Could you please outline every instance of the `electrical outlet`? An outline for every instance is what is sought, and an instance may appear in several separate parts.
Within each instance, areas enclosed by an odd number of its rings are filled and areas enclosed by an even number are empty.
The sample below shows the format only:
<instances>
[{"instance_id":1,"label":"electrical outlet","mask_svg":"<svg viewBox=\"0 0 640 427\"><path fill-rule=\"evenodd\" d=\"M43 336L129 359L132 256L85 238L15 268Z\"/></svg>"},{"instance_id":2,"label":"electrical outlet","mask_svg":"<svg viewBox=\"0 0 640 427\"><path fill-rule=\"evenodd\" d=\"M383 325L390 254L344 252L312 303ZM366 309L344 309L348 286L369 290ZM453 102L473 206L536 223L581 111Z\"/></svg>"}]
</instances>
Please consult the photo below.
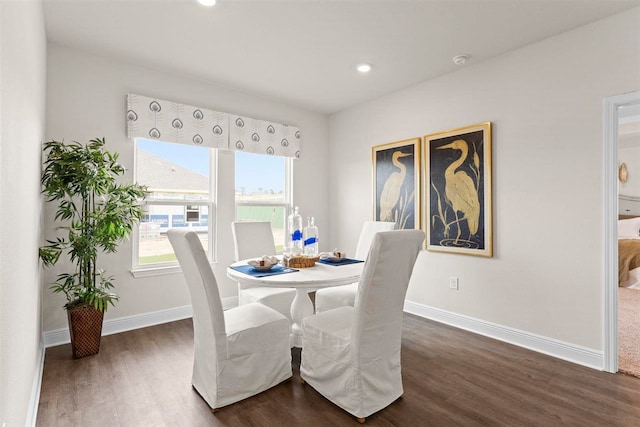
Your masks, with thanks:
<instances>
[{"instance_id":1,"label":"electrical outlet","mask_svg":"<svg viewBox=\"0 0 640 427\"><path fill-rule=\"evenodd\" d=\"M459 290L459 278L454 276L451 276L449 280L449 288L455 290Z\"/></svg>"}]
</instances>

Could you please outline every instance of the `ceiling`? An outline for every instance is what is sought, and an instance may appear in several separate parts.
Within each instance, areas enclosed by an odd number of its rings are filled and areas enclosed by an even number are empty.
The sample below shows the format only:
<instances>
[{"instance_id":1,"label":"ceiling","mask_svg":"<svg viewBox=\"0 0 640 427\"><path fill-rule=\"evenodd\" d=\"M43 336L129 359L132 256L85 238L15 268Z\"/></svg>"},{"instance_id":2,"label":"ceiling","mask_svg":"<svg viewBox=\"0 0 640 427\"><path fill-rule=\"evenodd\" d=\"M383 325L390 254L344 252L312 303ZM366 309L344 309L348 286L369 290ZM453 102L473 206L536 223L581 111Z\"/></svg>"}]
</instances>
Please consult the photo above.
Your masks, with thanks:
<instances>
[{"instance_id":1,"label":"ceiling","mask_svg":"<svg viewBox=\"0 0 640 427\"><path fill-rule=\"evenodd\" d=\"M300 0L219 0L216 6L207 8L192 0L43 0L48 41L102 55L221 84L244 92L273 99L313 111L328 114L461 68L451 58L460 54L471 55L464 67L639 5L640 0L536 0L477 0L385 1L363 0L338 1ZM360 75L354 68L360 62L372 63L373 69L368 75Z\"/></svg>"}]
</instances>

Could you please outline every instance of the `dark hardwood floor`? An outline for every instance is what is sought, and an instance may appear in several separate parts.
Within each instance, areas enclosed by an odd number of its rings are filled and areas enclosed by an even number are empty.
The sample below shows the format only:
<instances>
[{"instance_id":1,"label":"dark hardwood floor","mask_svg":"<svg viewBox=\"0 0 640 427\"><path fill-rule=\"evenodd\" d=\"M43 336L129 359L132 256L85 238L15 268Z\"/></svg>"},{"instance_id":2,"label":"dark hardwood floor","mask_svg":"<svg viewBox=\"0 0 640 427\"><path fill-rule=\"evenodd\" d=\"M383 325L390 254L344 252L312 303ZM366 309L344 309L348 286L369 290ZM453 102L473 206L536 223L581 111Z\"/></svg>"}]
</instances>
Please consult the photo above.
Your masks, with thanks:
<instances>
[{"instance_id":1,"label":"dark hardwood floor","mask_svg":"<svg viewBox=\"0 0 640 427\"><path fill-rule=\"evenodd\" d=\"M624 375L600 372L441 324L405 314L402 345L404 396L385 409L369 417L366 426L462 426L479 425L502 426L640 426L640 379ZM293 350L293 379L256 396L223 408L214 415L190 385L193 352L191 319L104 337L99 355L72 360L69 344L47 349L37 420L38 426L350 426L359 425L354 418L329 402L299 379L300 351Z\"/></svg>"}]
</instances>

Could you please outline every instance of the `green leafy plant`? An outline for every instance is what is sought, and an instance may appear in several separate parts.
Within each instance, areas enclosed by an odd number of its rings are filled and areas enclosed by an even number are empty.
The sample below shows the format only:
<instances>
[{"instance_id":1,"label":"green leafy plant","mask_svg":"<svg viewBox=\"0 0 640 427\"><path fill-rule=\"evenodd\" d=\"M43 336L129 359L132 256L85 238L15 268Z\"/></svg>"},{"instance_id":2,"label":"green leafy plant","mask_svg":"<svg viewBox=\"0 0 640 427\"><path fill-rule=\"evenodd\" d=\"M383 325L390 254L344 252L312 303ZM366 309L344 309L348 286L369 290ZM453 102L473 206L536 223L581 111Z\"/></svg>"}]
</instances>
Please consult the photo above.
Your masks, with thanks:
<instances>
[{"instance_id":1,"label":"green leafy plant","mask_svg":"<svg viewBox=\"0 0 640 427\"><path fill-rule=\"evenodd\" d=\"M65 252L75 267L75 272L60 274L51 288L54 293L64 293L67 299L66 310L86 302L101 311L106 311L109 304L113 305L119 298L111 291L114 277L105 275L104 271L96 268L96 260L99 252L115 252L119 243L127 237L143 215L143 210L140 204L146 193L146 188L137 184L118 185L116 177L124 173L125 169L118 161L118 154L105 150L105 139L91 139L86 145L76 142L66 143L54 140L45 143L43 148L46 155L41 181L47 202L57 202L55 221L62 223L57 229L65 235L52 240L47 240L47 244L39 249L39 255L45 266L54 266Z\"/></svg>"}]
</instances>

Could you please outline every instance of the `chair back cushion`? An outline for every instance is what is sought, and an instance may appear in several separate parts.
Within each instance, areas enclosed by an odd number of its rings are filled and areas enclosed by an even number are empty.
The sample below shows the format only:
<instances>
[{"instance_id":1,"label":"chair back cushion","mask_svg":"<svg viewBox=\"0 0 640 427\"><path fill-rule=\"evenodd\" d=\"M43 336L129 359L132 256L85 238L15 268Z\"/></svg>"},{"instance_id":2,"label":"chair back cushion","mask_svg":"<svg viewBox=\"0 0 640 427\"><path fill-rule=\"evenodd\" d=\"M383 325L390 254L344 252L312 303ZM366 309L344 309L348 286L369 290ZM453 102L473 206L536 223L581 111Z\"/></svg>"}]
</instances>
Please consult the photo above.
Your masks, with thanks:
<instances>
[{"instance_id":1,"label":"chair back cushion","mask_svg":"<svg viewBox=\"0 0 640 427\"><path fill-rule=\"evenodd\" d=\"M232 231L235 247L235 261L260 257L264 255L276 255L274 239L270 222L264 221L237 221L232 223Z\"/></svg>"},{"instance_id":2,"label":"chair back cushion","mask_svg":"<svg viewBox=\"0 0 640 427\"><path fill-rule=\"evenodd\" d=\"M395 229L395 222L370 221L366 221L363 225L359 238L355 253L355 259L365 260L367 257L374 237L377 232L386 231L390 231Z\"/></svg>"},{"instance_id":3,"label":"chair back cushion","mask_svg":"<svg viewBox=\"0 0 640 427\"><path fill-rule=\"evenodd\" d=\"M353 327L351 333L352 358L360 362L384 358L390 359L400 351L403 310L406 292L413 268L424 239L424 233L419 230L396 230L376 233L359 283L355 301Z\"/></svg>"},{"instance_id":4,"label":"chair back cushion","mask_svg":"<svg viewBox=\"0 0 640 427\"><path fill-rule=\"evenodd\" d=\"M193 314L194 334L194 342L197 352L204 350L218 360L226 359L227 347L224 314L218 287L215 277L208 259L200 241L196 233L192 231L172 228L167 233L187 283L191 298Z\"/></svg>"}]
</instances>

